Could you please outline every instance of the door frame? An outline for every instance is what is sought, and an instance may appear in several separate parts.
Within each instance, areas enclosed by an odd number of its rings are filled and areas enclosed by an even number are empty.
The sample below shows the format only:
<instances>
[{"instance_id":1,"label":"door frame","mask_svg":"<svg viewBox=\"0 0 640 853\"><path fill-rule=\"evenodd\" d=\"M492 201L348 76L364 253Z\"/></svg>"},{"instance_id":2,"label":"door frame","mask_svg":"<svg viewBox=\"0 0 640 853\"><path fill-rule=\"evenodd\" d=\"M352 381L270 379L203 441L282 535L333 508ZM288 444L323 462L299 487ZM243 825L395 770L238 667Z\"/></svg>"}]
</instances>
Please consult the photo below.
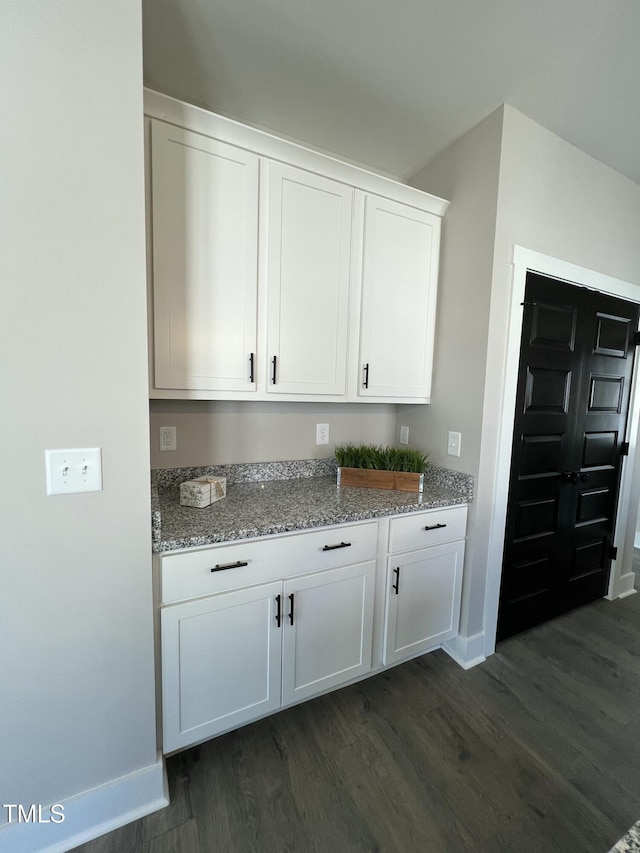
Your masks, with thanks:
<instances>
[{"instance_id":1,"label":"door frame","mask_svg":"<svg viewBox=\"0 0 640 853\"><path fill-rule=\"evenodd\" d=\"M614 278L514 244L512 268L512 282L508 312L508 331L498 428L498 437L493 488L493 509L490 522L486 588L484 610L485 642L485 657L495 652L497 624L506 522L520 346L523 318L523 305L527 272L532 271L635 302L640 304L640 285ZM640 357L634 363L626 439L630 446L629 454L623 462L618 505L628 507L628 512L618 512L614 533L614 543L618 549L617 557L612 563L607 599L614 600L634 593L633 550L640 493L640 455L637 451L636 442L640 420L640 390L638 381Z\"/></svg>"}]
</instances>

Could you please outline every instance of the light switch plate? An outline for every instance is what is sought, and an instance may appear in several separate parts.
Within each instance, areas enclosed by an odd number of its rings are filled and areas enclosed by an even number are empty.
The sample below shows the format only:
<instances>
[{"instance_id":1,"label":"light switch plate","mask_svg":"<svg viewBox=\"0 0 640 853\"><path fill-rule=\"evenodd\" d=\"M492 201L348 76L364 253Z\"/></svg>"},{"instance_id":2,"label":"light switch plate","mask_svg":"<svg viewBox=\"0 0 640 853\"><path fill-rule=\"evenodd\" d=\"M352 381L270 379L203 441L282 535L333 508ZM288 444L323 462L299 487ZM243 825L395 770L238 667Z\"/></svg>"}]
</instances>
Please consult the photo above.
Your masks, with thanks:
<instances>
[{"instance_id":1,"label":"light switch plate","mask_svg":"<svg viewBox=\"0 0 640 853\"><path fill-rule=\"evenodd\" d=\"M460 457L461 449L461 432L454 432L450 431L448 434L448 455Z\"/></svg>"},{"instance_id":2,"label":"light switch plate","mask_svg":"<svg viewBox=\"0 0 640 853\"><path fill-rule=\"evenodd\" d=\"M95 491L102 491L102 473L101 448L87 448L83 449L65 449L45 450L46 480L47 495L51 495Z\"/></svg>"}]
</instances>

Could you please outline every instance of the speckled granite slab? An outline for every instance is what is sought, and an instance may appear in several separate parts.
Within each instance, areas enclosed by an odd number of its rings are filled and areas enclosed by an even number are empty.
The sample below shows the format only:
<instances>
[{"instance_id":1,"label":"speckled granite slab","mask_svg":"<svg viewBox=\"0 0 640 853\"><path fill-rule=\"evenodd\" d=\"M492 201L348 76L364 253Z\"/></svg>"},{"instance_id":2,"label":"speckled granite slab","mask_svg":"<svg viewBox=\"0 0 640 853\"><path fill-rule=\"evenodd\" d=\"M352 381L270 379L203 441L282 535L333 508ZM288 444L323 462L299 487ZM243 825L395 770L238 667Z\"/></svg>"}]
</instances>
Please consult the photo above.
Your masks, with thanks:
<instances>
[{"instance_id":1,"label":"speckled granite slab","mask_svg":"<svg viewBox=\"0 0 640 853\"><path fill-rule=\"evenodd\" d=\"M640 820L624 835L608 853L640 853Z\"/></svg>"},{"instance_id":2,"label":"speckled granite slab","mask_svg":"<svg viewBox=\"0 0 640 853\"><path fill-rule=\"evenodd\" d=\"M227 480L227 485L242 483L295 479L300 478L332 476L336 475L337 465L335 458L302 460L262 463L253 463L169 469L160 469L153 472L159 489L168 489L174 487L187 480L208 476L224 476Z\"/></svg>"},{"instance_id":3,"label":"speckled granite slab","mask_svg":"<svg viewBox=\"0 0 640 853\"><path fill-rule=\"evenodd\" d=\"M433 466L427 470L424 494L336 486L336 460L310 460L254 466L222 466L155 471L152 476L152 528L153 550L158 553L198 546L280 533L470 502L473 498L473 477ZM206 508L182 507L179 503L179 482L206 475L227 476L227 497ZM255 479L256 472L248 469L256 469L261 479Z\"/></svg>"}]
</instances>

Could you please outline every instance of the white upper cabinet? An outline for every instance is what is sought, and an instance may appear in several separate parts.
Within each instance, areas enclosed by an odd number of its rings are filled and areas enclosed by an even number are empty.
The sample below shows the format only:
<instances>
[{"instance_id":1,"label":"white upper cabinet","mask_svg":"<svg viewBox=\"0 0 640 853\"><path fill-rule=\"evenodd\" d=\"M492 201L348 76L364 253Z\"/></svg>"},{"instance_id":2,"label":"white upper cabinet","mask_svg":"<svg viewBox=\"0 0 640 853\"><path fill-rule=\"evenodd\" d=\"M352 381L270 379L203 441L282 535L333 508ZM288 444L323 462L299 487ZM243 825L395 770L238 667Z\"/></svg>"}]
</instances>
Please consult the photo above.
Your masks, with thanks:
<instances>
[{"instance_id":1,"label":"white upper cabinet","mask_svg":"<svg viewBox=\"0 0 640 853\"><path fill-rule=\"evenodd\" d=\"M449 203L413 188L148 90L145 95L147 122L150 312L150 381L152 397L194 399L383 402L429 403L435 318L440 222Z\"/></svg>"},{"instance_id":2,"label":"white upper cabinet","mask_svg":"<svg viewBox=\"0 0 640 853\"><path fill-rule=\"evenodd\" d=\"M362 289L358 389L359 397L409 398L425 402L429 400L430 392L434 340L440 218L426 211L368 194L364 200L364 237L362 261Z\"/></svg>"},{"instance_id":3,"label":"white upper cabinet","mask_svg":"<svg viewBox=\"0 0 640 853\"><path fill-rule=\"evenodd\" d=\"M352 226L353 189L335 181L279 163L270 163L268 167L267 270L267 342L266 357L270 366L266 392L276 394L346 395L347 345Z\"/></svg>"},{"instance_id":4,"label":"white upper cabinet","mask_svg":"<svg viewBox=\"0 0 640 853\"><path fill-rule=\"evenodd\" d=\"M250 391L255 389L255 363L257 343L258 156L225 143L154 120L152 124L152 200L155 387L166 389L189 389L205 391Z\"/></svg>"}]
</instances>

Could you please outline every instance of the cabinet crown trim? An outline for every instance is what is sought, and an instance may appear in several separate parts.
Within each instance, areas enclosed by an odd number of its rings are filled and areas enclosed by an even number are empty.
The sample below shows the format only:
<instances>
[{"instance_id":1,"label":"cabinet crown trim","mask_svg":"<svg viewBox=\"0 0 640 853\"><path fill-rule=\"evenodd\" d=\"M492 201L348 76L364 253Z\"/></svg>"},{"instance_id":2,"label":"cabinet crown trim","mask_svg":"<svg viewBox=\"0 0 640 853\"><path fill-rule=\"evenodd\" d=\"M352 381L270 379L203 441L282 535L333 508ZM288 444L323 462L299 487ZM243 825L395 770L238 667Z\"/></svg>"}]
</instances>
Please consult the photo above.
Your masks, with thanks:
<instances>
[{"instance_id":1,"label":"cabinet crown trim","mask_svg":"<svg viewBox=\"0 0 640 853\"><path fill-rule=\"evenodd\" d=\"M167 122L238 146L262 156L330 177L369 193L378 194L442 217L449 206L449 201L410 186L399 179L393 179L340 159L336 156L319 152L266 131L260 130L152 90L144 88L144 110L145 116Z\"/></svg>"}]
</instances>

